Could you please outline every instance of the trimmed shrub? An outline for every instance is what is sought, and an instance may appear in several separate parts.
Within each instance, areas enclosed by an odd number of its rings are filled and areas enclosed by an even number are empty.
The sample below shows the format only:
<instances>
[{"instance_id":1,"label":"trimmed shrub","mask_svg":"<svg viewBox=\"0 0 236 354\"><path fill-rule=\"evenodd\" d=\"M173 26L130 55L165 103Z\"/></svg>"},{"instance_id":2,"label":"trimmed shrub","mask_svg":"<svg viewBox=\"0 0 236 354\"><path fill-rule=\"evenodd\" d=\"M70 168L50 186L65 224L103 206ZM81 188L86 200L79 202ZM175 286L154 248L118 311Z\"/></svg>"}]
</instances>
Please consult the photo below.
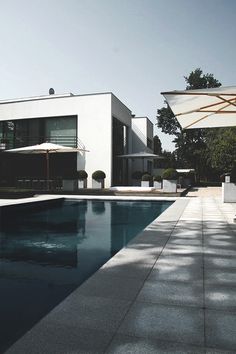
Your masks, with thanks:
<instances>
[{"instance_id":1,"label":"trimmed shrub","mask_svg":"<svg viewBox=\"0 0 236 354\"><path fill-rule=\"evenodd\" d=\"M97 181L102 180L106 178L106 174L102 171L100 170L98 170L94 172L93 171L92 178Z\"/></svg>"},{"instance_id":2,"label":"trimmed shrub","mask_svg":"<svg viewBox=\"0 0 236 354\"><path fill-rule=\"evenodd\" d=\"M151 175L146 173L147 174L142 175L142 181L151 181L152 177Z\"/></svg>"},{"instance_id":3,"label":"trimmed shrub","mask_svg":"<svg viewBox=\"0 0 236 354\"><path fill-rule=\"evenodd\" d=\"M163 179L168 180L176 180L178 179L178 175L177 171L173 168L169 168L165 170L164 169L162 176Z\"/></svg>"},{"instance_id":4,"label":"trimmed shrub","mask_svg":"<svg viewBox=\"0 0 236 354\"><path fill-rule=\"evenodd\" d=\"M83 180L87 179L88 175L86 171L84 170L80 170L78 171L77 172L77 177L79 180Z\"/></svg>"},{"instance_id":5,"label":"trimmed shrub","mask_svg":"<svg viewBox=\"0 0 236 354\"><path fill-rule=\"evenodd\" d=\"M159 175L155 175L157 176L154 176L153 180L158 182L162 182L162 177Z\"/></svg>"}]
</instances>

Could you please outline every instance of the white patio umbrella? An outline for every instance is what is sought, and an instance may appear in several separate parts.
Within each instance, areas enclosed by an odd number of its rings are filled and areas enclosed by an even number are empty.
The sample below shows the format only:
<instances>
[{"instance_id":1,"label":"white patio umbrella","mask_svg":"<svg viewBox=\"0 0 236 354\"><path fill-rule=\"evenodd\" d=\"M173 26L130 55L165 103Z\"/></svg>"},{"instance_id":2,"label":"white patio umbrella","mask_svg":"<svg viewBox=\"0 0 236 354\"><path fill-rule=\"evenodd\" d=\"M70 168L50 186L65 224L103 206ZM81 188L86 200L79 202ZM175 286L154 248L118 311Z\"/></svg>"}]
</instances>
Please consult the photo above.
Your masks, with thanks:
<instances>
[{"instance_id":1,"label":"white patio umbrella","mask_svg":"<svg viewBox=\"0 0 236 354\"><path fill-rule=\"evenodd\" d=\"M50 174L49 159L49 154L54 153L58 153L67 152L65 153L72 152L80 152L80 151L84 152L88 151L88 150L77 148L73 148L60 145L46 142L40 144L29 146L23 147L7 150L5 150L5 152L10 153L33 154L45 154L46 158L46 171L47 189L49 189L49 178Z\"/></svg>"},{"instance_id":2,"label":"white patio umbrella","mask_svg":"<svg viewBox=\"0 0 236 354\"><path fill-rule=\"evenodd\" d=\"M136 152L138 153L133 153L121 155L116 156L120 158L133 159L140 159L142 160L143 170L144 172L144 160L147 159L163 159L164 157L152 153L144 152Z\"/></svg>"},{"instance_id":3,"label":"white patio umbrella","mask_svg":"<svg viewBox=\"0 0 236 354\"><path fill-rule=\"evenodd\" d=\"M183 129L205 128L224 127L236 126L236 86L231 86L229 87L221 87L208 89L204 89L180 91L162 92L162 93L170 107Z\"/></svg>"}]
</instances>

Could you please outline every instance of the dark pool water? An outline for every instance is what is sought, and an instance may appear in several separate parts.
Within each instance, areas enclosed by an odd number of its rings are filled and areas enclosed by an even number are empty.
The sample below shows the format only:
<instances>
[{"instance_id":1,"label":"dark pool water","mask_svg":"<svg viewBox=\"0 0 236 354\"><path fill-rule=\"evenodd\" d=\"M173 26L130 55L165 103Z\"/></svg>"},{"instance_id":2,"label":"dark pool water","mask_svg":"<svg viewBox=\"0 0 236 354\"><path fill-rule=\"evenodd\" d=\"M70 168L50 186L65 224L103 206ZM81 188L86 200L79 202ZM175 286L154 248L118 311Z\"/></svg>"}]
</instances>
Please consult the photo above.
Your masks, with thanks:
<instances>
[{"instance_id":1,"label":"dark pool water","mask_svg":"<svg viewBox=\"0 0 236 354\"><path fill-rule=\"evenodd\" d=\"M102 201L67 201L59 206L42 210L14 210L14 212L1 213L0 222L0 353L4 352L8 347L28 330L77 287L131 240L137 234L166 209L172 203L166 202L150 202Z\"/></svg>"}]
</instances>

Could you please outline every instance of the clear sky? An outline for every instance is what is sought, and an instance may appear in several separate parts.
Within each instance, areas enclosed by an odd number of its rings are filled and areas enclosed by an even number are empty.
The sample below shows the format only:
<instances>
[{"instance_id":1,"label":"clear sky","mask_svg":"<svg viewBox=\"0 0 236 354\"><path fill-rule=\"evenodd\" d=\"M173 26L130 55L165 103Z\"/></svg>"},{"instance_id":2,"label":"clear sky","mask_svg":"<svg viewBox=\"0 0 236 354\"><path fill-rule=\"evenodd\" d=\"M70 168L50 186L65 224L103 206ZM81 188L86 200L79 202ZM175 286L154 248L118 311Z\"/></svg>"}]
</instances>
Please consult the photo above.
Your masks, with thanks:
<instances>
[{"instance_id":1,"label":"clear sky","mask_svg":"<svg viewBox=\"0 0 236 354\"><path fill-rule=\"evenodd\" d=\"M199 67L206 73L212 73L225 86L236 85L236 48L235 44L236 32L236 0L0 0L0 99L13 98L47 94L50 87L54 88L57 93L71 92L77 94L111 91L138 116L147 115L155 124L157 108L163 107L163 99L159 92L185 88L184 76L188 76L191 71ZM155 128L161 139L163 148L172 150L171 138L162 134Z\"/></svg>"}]
</instances>

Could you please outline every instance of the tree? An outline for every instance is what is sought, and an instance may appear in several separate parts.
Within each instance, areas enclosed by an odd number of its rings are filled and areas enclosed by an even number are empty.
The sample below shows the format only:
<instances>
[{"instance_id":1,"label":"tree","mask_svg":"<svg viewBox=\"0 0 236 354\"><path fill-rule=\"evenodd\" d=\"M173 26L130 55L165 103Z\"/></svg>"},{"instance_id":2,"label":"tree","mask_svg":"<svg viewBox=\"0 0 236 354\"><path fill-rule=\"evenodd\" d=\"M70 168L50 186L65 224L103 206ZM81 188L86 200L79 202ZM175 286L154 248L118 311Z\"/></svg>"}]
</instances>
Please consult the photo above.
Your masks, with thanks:
<instances>
[{"instance_id":1,"label":"tree","mask_svg":"<svg viewBox=\"0 0 236 354\"><path fill-rule=\"evenodd\" d=\"M153 138L153 150L154 154L160 155L162 152L162 146L160 138L156 135Z\"/></svg>"},{"instance_id":2,"label":"tree","mask_svg":"<svg viewBox=\"0 0 236 354\"><path fill-rule=\"evenodd\" d=\"M221 86L221 84L218 80L214 78L213 74L208 74L210 73L204 74L203 75L203 71L199 68L196 69L190 73L188 77L184 77L187 84L186 89L187 90L191 89L195 89L212 88Z\"/></svg>"},{"instance_id":3,"label":"tree","mask_svg":"<svg viewBox=\"0 0 236 354\"><path fill-rule=\"evenodd\" d=\"M169 106L167 106L157 110L157 126L165 133L170 134L175 136L174 140L176 148L175 152L178 164L179 167L195 168L198 179L202 177L206 177L206 171L210 168L208 155L207 154L206 131L203 129L197 129L183 130L175 117ZM213 74L204 74L200 68L197 68L186 77L184 77L187 85L185 89L194 89L215 87L219 87L221 84L218 80L214 78Z\"/></svg>"},{"instance_id":4,"label":"tree","mask_svg":"<svg viewBox=\"0 0 236 354\"><path fill-rule=\"evenodd\" d=\"M207 149L208 159L212 167L216 169L219 175L223 173L231 171L236 160L236 128L220 128L216 129L211 129L207 134L207 139L208 145L207 143L208 148Z\"/></svg>"}]
</instances>

